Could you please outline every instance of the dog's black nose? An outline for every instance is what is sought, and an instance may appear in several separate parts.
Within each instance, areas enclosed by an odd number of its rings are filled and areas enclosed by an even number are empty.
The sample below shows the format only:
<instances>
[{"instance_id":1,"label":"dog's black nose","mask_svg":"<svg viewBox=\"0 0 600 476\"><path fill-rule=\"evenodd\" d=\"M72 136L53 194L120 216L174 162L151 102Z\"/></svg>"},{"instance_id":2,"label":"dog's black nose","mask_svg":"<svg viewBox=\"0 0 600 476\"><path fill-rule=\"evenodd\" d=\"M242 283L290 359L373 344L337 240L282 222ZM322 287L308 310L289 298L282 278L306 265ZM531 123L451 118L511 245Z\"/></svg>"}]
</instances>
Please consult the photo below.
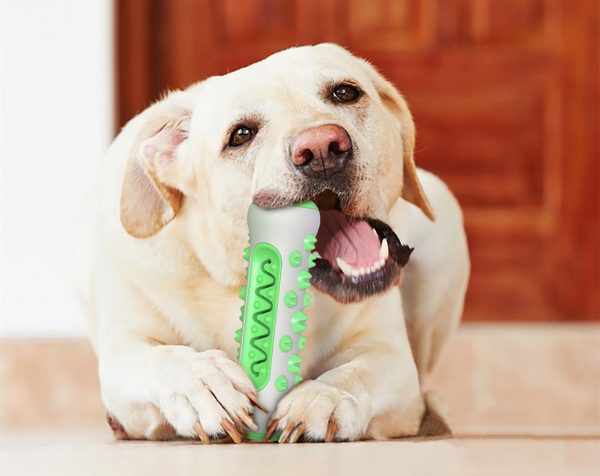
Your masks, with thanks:
<instances>
[{"instance_id":1,"label":"dog's black nose","mask_svg":"<svg viewBox=\"0 0 600 476\"><path fill-rule=\"evenodd\" d=\"M292 141L291 154L293 164L301 170L306 176L327 179L343 170L352 155L352 142L347 131L340 126L333 124L328 124L307 129L303 131Z\"/></svg>"}]
</instances>

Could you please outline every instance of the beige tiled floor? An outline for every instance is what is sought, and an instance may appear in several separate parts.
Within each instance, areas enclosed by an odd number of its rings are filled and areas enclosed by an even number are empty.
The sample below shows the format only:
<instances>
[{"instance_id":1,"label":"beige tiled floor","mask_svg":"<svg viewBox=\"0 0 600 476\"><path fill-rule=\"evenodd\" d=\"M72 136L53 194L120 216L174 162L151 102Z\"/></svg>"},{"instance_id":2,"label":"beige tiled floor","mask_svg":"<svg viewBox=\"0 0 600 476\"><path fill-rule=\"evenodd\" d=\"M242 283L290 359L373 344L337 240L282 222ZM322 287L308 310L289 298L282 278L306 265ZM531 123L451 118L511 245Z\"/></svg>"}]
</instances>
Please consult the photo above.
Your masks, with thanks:
<instances>
[{"instance_id":1,"label":"beige tiled floor","mask_svg":"<svg viewBox=\"0 0 600 476\"><path fill-rule=\"evenodd\" d=\"M594 325L466 325L450 343L430 385L444 398L451 411L456 436L452 439L434 440L407 439L387 442L285 445L222 445L204 446L188 442L162 443L136 442L114 442L103 420L103 412L98 397L94 357L88 344L82 341L0 341L0 474L88 475L103 474L169 474L301 474L305 476L317 474L504 475L600 475L600 326Z\"/></svg>"}]
</instances>

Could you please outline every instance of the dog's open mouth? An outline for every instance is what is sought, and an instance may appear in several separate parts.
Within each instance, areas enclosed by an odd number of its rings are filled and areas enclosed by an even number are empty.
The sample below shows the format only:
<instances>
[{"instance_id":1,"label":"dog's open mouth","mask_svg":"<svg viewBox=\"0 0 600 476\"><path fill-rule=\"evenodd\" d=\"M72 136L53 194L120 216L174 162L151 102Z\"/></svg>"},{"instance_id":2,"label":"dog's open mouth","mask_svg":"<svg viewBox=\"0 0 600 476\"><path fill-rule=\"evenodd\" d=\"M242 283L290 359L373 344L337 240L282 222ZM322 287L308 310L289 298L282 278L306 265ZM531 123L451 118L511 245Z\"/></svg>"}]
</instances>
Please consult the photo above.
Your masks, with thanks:
<instances>
[{"instance_id":1,"label":"dog's open mouth","mask_svg":"<svg viewBox=\"0 0 600 476\"><path fill-rule=\"evenodd\" d=\"M320 291L330 295L336 300L344 303L360 301L368 296L379 293L399 283L402 269L408 261L413 248L402 244L392 229L385 223L379 220L367 217L353 217L346 214L341 209L336 195L332 192L327 191L319 194L313 198L319 208L321 219L315 250L318 254L316 265L311 271L312 277L311 284Z\"/></svg>"}]
</instances>

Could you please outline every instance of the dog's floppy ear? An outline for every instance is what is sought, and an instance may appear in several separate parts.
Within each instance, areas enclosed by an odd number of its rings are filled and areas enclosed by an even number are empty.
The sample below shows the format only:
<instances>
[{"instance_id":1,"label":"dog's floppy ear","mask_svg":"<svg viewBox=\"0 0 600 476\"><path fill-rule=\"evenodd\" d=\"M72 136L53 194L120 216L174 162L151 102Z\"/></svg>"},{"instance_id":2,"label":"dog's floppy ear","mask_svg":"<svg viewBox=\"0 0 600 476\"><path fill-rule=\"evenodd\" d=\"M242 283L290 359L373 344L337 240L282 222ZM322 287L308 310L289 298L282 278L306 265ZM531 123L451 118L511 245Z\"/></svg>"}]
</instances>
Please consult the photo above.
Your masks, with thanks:
<instances>
[{"instance_id":1,"label":"dog's floppy ear","mask_svg":"<svg viewBox=\"0 0 600 476\"><path fill-rule=\"evenodd\" d=\"M179 156L187 139L189 126L190 110L182 99L180 91L168 96L160 102L152 106L134 121L141 122L126 165L122 185L120 204L120 219L125 230L132 236L138 238L145 238L155 234L175 217L183 204L183 193L178 187L177 175L181 165Z\"/></svg>"},{"instance_id":2,"label":"dog's floppy ear","mask_svg":"<svg viewBox=\"0 0 600 476\"><path fill-rule=\"evenodd\" d=\"M418 178L416 166L414 160L415 132L415 128L411 113L406 102L397 89L369 64L364 62L365 66L368 68L378 93L385 106L400 120L403 149L403 179L402 198L419 207L428 218L433 221L435 220L433 210Z\"/></svg>"},{"instance_id":3,"label":"dog's floppy ear","mask_svg":"<svg viewBox=\"0 0 600 476\"><path fill-rule=\"evenodd\" d=\"M413 118L404 100L399 94L401 101L400 106L396 106L396 101L392 98L394 105L399 111L401 118L402 126L403 156L403 181L402 198L419 207L423 212L431 221L435 221L435 216L432 208L418 177L414 157L414 151L416 134ZM386 102L387 98L384 92L381 99Z\"/></svg>"}]
</instances>

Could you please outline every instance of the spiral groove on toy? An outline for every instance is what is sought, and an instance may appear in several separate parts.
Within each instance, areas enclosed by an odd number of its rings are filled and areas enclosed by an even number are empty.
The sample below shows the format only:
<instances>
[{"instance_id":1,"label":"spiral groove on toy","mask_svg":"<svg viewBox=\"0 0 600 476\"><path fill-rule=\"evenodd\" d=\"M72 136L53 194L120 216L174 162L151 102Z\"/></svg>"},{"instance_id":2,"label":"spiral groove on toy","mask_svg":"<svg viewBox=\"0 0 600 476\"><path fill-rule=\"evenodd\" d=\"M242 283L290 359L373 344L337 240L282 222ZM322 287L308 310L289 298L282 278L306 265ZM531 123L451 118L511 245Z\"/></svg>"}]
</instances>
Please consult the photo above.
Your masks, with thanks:
<instances>
[{"instance_id":1,"label":"spiral groove on toy","mask_svg":"<svg viewBox=\"0 0 600 476\"><path fill-rule=\"evenodd\" d=\"M258 334L250 339L250 346L256 351L263 355L261 358L253 360L251 364L251 371L254 376L258 377L260 374L260 367L266 363L269 355L260 346L260 341L269 337L271 330L269 325L260 319L262 317L267 317L269 313L273 311L273 302L267 297L262 292L274 287L275 281L275 275L270 272L266 267L271 264L271 259L267 259L261 263L260 268L263 273L271 282L257 287L255 293L257 297L261 299L268 308L259 310L252 314L252 321L260 325L264 330L264 334ZM259 366L259 370L255 369Z\"/></svg>"},{"instance_id":2,"label":"spiral groove on toy","mask_svg":"<svg viewBox=\"0 0 600 476\"><path fill-rule=\"evenodd\" d=\"M282 259L276 248L265 242L256 244L252 251L248 250L249 265L248 269L247 288L243 289L242 295L246 302L242 310L242 321L245 313L247 321L242 333L240 329L240 345L239 359L258 391L266 386L270 377L279 291L279 283L282 267Z\"/></svg>"}]
</instances>

